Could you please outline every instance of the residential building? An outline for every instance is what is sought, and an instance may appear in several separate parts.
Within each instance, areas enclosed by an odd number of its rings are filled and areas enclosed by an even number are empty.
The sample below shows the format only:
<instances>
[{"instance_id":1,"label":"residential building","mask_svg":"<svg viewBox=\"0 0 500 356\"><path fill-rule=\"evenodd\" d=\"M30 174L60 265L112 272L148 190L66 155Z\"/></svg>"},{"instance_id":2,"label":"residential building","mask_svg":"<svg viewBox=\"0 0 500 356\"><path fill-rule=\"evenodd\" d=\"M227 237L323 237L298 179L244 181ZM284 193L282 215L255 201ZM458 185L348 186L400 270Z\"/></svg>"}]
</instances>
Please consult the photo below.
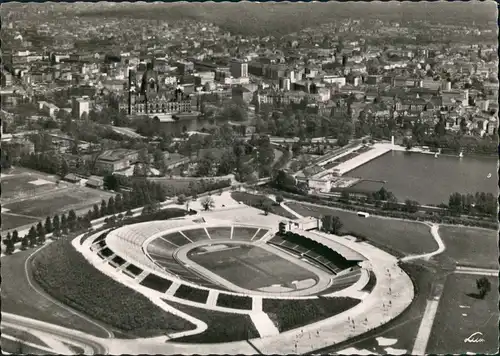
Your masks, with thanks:
<instances>
[{"instance_id":1,"label":"residential building","mask_svg":"<svg viewBox=\"0 0 500 356\"><path fill-rule=\"evenodd\" d=\"M248 77L248 63L246 62L241 61L237 60L235 60L231 62L230 69L231 76L235 78L244 78Z\"/></svg>"}]
</instances>

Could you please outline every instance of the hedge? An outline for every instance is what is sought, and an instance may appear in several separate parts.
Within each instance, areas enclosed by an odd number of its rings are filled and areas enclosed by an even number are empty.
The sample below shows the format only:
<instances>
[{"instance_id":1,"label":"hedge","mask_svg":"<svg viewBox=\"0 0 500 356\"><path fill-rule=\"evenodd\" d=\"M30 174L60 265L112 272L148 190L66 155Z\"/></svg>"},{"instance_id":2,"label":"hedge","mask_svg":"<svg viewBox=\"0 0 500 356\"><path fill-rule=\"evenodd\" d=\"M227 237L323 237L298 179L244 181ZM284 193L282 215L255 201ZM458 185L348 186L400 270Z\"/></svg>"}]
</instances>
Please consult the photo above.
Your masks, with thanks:
<instances>
[{"instance_id":1,"label":"hedge","mask_svg":"<svg viewBox=\"0 0 500 356\"><path fill-rule=\"evenodd\" d=\"M172 282L171 281L161 277L154 274L149 274L139 283L142 285L148 288L153 289L162 293L164 293L169 289L172 284Z\"/></svg>"},{"instance_id":2,"label":"hedge","mask_svg":"<svg viewBox=\"0 0 500 356\"><path fill-rule=\"evenodd\" d=\"M319 297L316 299L300 299L296 300L286 299L263 299L263 311L267 313L281 333L282 332L301 327L315 322L324 319L331 317L352 308L358 304L361 300L347 297Z\"/></svg>"},{"instance_id":3,"label":"hedge","mask_svg":"<svg viewBox=\"0 0 500 356\"><path fill-rule=\"evenodd\" d=\"M192 301L200 303L206 303L209 293L209 292L210 291L201 289L193 288L187 285L182 284L177 290L174 295L174 296L182 299L186 299Z\"/></svg>"},{"instance_id":4,"label":"hedge","mask_svg":"<svg viewBox=\"0 0 500 356\"><path fill-rule=\"evenodd\" d=\"M161 335L168 331L183 331L195 329L193 325L188 321L163 310L141 294L108 277L93 266L66 240L58 240L42 249L37 253L32 261L33 276L37 283L51 296L69 306L94 318L121 330L142 337L156 336Z\"/></svg>"},{"instance_id":5,"label":"hedge","mask_svg":"<svg viewBox=\"0 0 500 356\"><path fill-rule=\"evenodd\" d=\"M231 295L222 293L219 293L216 305L222 307L237 309L252 310L252 299L251 297Z\"/></svg>"},{"instance_id":6,"label":"hedge","mask_svg":"<svg viewBox=\"0 0 500 356\"><path fill-rule=\"evenodd\" d=\"M185 313L203 321L207 324L208 328L203 333L187 336L172 340L172 342L187 343L222 343L246 340L260 337L250 317L244 314L240 314L228 313L203 309L168 301L164 302Z\"/></svg>"}]
</instances>

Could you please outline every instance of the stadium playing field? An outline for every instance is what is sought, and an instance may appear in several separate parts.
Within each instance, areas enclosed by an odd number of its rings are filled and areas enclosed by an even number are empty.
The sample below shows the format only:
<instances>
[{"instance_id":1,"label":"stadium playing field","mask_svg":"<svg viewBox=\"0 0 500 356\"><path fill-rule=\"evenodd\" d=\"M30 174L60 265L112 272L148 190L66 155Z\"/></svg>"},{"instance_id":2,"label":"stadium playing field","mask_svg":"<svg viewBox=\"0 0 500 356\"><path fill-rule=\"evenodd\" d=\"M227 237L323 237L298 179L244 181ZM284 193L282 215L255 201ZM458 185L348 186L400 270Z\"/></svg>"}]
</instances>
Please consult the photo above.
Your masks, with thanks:
<instances>
[{"instance_id":1,"label":"stadium playing field","mask_svg":"<svg viewBox=\"0 0 500 356\"><path fill-rule=\"evenodd\" d=\"M242 288L254 290L275 285L280 285L290 288L295 288L292 282L310 279L317 280L317 276L313 273L292 262L282 258L257 246L251 245L236 244L224 249L211 249L210 252L201 252L200 248L191 251L188 256L192 261L209 270L230 282Z\"/></svg>"}]
</instances>

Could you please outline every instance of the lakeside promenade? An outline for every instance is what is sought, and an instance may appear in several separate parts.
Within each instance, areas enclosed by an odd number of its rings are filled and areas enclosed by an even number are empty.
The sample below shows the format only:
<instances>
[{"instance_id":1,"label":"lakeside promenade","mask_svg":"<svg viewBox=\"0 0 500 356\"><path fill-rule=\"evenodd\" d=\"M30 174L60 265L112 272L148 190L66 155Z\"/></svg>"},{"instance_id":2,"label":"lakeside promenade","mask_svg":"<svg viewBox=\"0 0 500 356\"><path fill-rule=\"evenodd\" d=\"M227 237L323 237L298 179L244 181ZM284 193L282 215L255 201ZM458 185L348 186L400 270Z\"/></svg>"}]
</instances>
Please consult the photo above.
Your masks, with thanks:
<instances>
[{"instance_id":1,"label":"lakeside promenade","mask_svg":"<svg viewBox=\"0 0 500 356\"><path fill-rule=\"evenodd\" d=\"M434 155L436 153L416 147L407 151L406 147L398 145L394 145L389 142L383 142L374 144L372 149L357 156L347 161L340 164L332 169L332 171L335 170L341 176L353 170L358 167L371 161L391 151L400 151L430 154Z\"/></svg>"}]
</instances>

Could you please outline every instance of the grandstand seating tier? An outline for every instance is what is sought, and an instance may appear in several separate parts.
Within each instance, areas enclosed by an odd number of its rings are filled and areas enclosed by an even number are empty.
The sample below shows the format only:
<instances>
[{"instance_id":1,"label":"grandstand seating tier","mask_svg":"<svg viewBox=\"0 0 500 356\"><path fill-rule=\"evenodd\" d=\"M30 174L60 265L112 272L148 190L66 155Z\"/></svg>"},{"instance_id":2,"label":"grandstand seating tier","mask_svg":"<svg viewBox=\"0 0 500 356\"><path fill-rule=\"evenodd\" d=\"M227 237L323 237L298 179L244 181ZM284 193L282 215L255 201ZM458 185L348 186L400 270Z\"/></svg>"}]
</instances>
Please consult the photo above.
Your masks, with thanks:
<instances>
[{"instance_id":1,"label":"grandstand seating tier","mask_svg":"<svg viewBox=\"0 0 500 356\"><path fill-rule=\"evenodd\" d=\"M204 228L197 228L195 229L183 230L182 233L194 242L199 241L206 240L210 239L209 238Z\"/></svg>"},{"instance_id":2,"label":"grandstand seating tier","mask_svg":"<svg viewBox=\"0 0 500 356\"><path fill-rule=\"evenodd\" d=\"M250 241L257 232L258 228L234 226L233 231L232 238L233 240Z\"/></svg>"},{"instance_id":3,"label":"grandstand seating tier","mask_svg":"<svg viewBox=\"0 0 500 356\"><path fill-rule=\"evenodd\" d=\"M231 227L207 227L206 229L211 239L230 239L231 237Z\"/></svg>"},{"instance_id":4,"label":"grandstand seating tier","mask_svg":"<svg viewBox=\"0 0 500 356\"><path fill-rule=\"evenodd\" d=\"M172 243L179 247L183 246L187 244L191 243L184 235L179 232L175 232L161 237L163 238L163 239Z\"/></svg>"}]
</instances>

